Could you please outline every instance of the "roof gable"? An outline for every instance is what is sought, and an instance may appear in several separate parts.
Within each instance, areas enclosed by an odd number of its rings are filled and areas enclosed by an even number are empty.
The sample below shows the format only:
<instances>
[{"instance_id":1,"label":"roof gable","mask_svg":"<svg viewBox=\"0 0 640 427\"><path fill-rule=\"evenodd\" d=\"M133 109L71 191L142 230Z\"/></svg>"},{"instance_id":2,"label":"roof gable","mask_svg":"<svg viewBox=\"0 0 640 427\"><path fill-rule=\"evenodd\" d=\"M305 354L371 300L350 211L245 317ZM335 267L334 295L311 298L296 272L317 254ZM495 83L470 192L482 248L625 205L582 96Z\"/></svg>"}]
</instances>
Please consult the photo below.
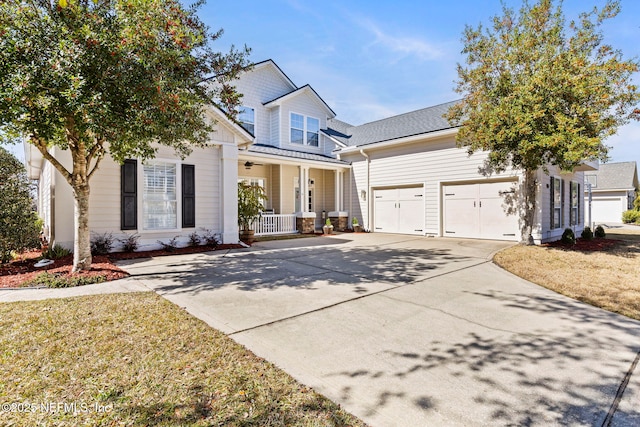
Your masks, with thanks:
<instances>
[{"instance_id":1,"label":"roof gable","mask_svg":"<svg viewBox=\"0 0 640 427\"><path fill-rule=\"evenodd\" d=\"M293 90L299 88L295 84L282 70L272 59L267 59L267 60L256 63L252 65L251 70L258 70L262 68L268 67L272 68L281 79Z\"/></svg>"},{"instance_id":2,"label":"roof gable","mask_svg":"<svg viewBox=\"0 0 640 427\"><path fill-rule=\"evenodd\" d=\"M307 84L299 88L288 93L266 102L262 104L268 108L280 105L284 102L295 97L302 96L307 96L322 107L328 114L331 119L337 115L322 98L318 94L311 86Z\"/></svg>"},{"instance_id":3,"label":"roof gable","mask_svg":"<svg viewBox=\"0 0 640 427\"><path fill-rule=\"evenodd\" d=\"M597 176L597 181L595 186L598 190L611 189L631 189L638 188L638 183L637 166L635 161L628 162L624 162L601 164L600 165L598 170L588 174Z\"/></svg>"}]
</instances>

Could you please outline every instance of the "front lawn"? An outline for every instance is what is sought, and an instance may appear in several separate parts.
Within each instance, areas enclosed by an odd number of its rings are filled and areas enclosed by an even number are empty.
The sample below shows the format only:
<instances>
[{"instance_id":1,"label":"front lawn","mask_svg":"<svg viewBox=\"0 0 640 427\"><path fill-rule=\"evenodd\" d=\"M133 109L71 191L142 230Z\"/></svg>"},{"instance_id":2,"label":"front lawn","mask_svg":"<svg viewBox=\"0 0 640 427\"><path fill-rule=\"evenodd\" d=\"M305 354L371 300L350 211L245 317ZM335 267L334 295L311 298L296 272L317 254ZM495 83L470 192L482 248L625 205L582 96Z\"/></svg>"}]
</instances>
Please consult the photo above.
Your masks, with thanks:
<instances>
[{"instance_id":1,"label":"front lawn","mask_svg":"<svg viewBox=\"0 0 640 427\"><path fill-rule=\"evenodd\" d=\"M640 320L640 228L636 230L627 230L613 229L607 230L607 239L620 240L611 246L603 245L601 250L580 251L570 248L535 246L514 246L495 254L494 262L503 268L525 279L567 296L635 319Z\"/></svg>"},{"instance_id":2,"label":"front lawn","mask_svg":"<svg viewBox=\"0 0 640 427\"><path fill-rule=\"evenodd\" d=\"M340 409L337 405L296 381L270 363L257 357L235 342L154 293L137 293L93 296L66 299L0 304L0 401L3 405L0 411L0 424L20 426L49 425L53 426L100 425L223 426L248 425L363 426L362 422Z\"/></svg>"}]
</instances>

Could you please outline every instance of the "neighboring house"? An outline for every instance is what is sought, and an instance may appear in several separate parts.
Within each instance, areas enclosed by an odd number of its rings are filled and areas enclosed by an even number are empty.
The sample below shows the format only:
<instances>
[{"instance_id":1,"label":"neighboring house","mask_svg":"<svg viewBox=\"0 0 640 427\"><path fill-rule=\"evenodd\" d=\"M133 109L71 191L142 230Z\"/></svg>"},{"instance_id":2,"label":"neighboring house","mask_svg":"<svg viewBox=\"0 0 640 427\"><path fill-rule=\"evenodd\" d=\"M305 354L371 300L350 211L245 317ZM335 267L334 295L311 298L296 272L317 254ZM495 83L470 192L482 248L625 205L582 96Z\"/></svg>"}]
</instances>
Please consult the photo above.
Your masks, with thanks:
<instances>
[{"instance_id":1,"label":"neighboring house","mask_svg":"<svg viewBox=\"0 0 640 427\"><path fill-rule=\"evenodd\" d=\"M599 170L585 173L585 183L591 185L591 224L609 224L622 223L622 213L627 210L632 209L636 193L640 189L636 161L601 164ZM589 190L585 187L585 223L589 223Z\"/></svg>"},{"instance_id":2,"label":"neighboring house","mask_svg":"<svg viewBox=\"0 0 640 427\"><path fill-rule=\"evenodd\" d=\"M512 170L490 175L485 167L486 154L467 155L466 149L456 147L455 137L457 130L442 117L452 103L444 104L357 126L336 119L336 114L310 85L297 86L271 59L257 64L240 76L235 86L243 95L237 123L229 121L219 110L211 109L209 113L217 122L217 130L211 137L211 147L197 150L182 162L169 149L161 149L156 159L144 163L132 159L121 166L106 157L91 182L90 227L93 233L113 232L116 237L126 233L139 232L143 248L158 246L157 241L179 236L186 243L189 234L202 228L221 235L224 243L237 242L237 181L241 180L264 187L267 195L265 216L255 225L257 234L312 232L330 218L339 230L347 227L354 216L368 231L433 236L520 240L521 172ZM584 223L583 188L583 170L595 170L597 166L586 164L573 173L563 173L550 166L549 173L538 172L538 205L534 235L536 243L558 239L566 226L581 232ZM49 240L71 248L73 239L73 201L69 186L35 150L26 146L29 176L39 180L40 210Z\"/></svg>"}]
</instances>

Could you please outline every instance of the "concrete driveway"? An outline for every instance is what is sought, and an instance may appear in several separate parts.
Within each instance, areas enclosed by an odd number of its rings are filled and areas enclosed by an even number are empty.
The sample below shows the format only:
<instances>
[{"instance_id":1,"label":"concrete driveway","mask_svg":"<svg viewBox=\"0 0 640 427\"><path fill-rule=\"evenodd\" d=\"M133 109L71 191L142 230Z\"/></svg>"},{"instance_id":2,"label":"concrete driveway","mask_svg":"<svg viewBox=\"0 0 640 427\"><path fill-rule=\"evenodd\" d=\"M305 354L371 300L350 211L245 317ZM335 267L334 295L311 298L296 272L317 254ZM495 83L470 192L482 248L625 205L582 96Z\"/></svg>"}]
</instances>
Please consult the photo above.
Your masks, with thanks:
<instances>
[{"instance_id":1,"label":"concrete driveway","mask_svg":"<svg viewBox=\"0 0 640 427\"><path fill-rule=\"evenodd\" d=\"M462 425L640 425L640 368L634 368L640 356L640 323L573 301L508 274L488 261L493 252L509 245L501 242L427 238L379 234L344 234L340 236L258 243L252 249L125 262L122 266L139 281L278 366L373 426Z\"/></svg>"}]
</instances>

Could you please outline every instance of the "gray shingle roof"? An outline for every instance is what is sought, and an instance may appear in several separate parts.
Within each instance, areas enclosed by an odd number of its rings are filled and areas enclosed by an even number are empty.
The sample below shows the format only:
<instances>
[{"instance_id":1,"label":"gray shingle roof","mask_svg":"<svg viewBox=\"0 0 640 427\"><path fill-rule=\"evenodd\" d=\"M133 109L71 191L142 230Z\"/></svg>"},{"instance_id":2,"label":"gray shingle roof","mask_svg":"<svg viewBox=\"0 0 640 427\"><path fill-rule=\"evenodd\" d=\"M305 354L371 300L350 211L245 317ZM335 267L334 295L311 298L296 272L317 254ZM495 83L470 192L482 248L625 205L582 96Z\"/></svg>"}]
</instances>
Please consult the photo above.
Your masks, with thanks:
<instances>
[{"instance_id":1,"label":"gray shingle roof","mask_svg":"<svg viewBox=\"0 0 640 427\"><path fill-rule=\"evenodd\" d=\"M357 126L352 126L344 122L336 120L332 120L328 122L329 128L333 130L350 136L350 138L344 138L340 140L350 146L358 146L371 144L379 142L386 141L453 128L444 117L451 106L459 101L454 101L410 112L376 121Z\"/></svg>"},{"instance_id":2,"label":"gray shingle roof","mask_svg":"<svg viewBox=\"0 0 640 427\"><path fill-rule=\"evenodd\" d=\"M635 161L631 161L629 162L625 162L601 164L600 163L599 170L591 172L585 174L586 176L595 175L597 176L597 181L594 189L602 190L607 189L630 189L638 187L638 183L637 166Z\"/></svg>"},{"instance_id":3,"label":"gray shingle roof","mask_svg":"<svg viewBox=\"0 0 640 427\"><path fill-rule=\"evenodd\" d=\"M349 165L350 163L328 156L291 150L282 149L268 145L260 144L253 144L248 149L248 153L256 153L274 155L304 160L317 161L328 163L344 165Z\"/></svg>"}]
</instances>

